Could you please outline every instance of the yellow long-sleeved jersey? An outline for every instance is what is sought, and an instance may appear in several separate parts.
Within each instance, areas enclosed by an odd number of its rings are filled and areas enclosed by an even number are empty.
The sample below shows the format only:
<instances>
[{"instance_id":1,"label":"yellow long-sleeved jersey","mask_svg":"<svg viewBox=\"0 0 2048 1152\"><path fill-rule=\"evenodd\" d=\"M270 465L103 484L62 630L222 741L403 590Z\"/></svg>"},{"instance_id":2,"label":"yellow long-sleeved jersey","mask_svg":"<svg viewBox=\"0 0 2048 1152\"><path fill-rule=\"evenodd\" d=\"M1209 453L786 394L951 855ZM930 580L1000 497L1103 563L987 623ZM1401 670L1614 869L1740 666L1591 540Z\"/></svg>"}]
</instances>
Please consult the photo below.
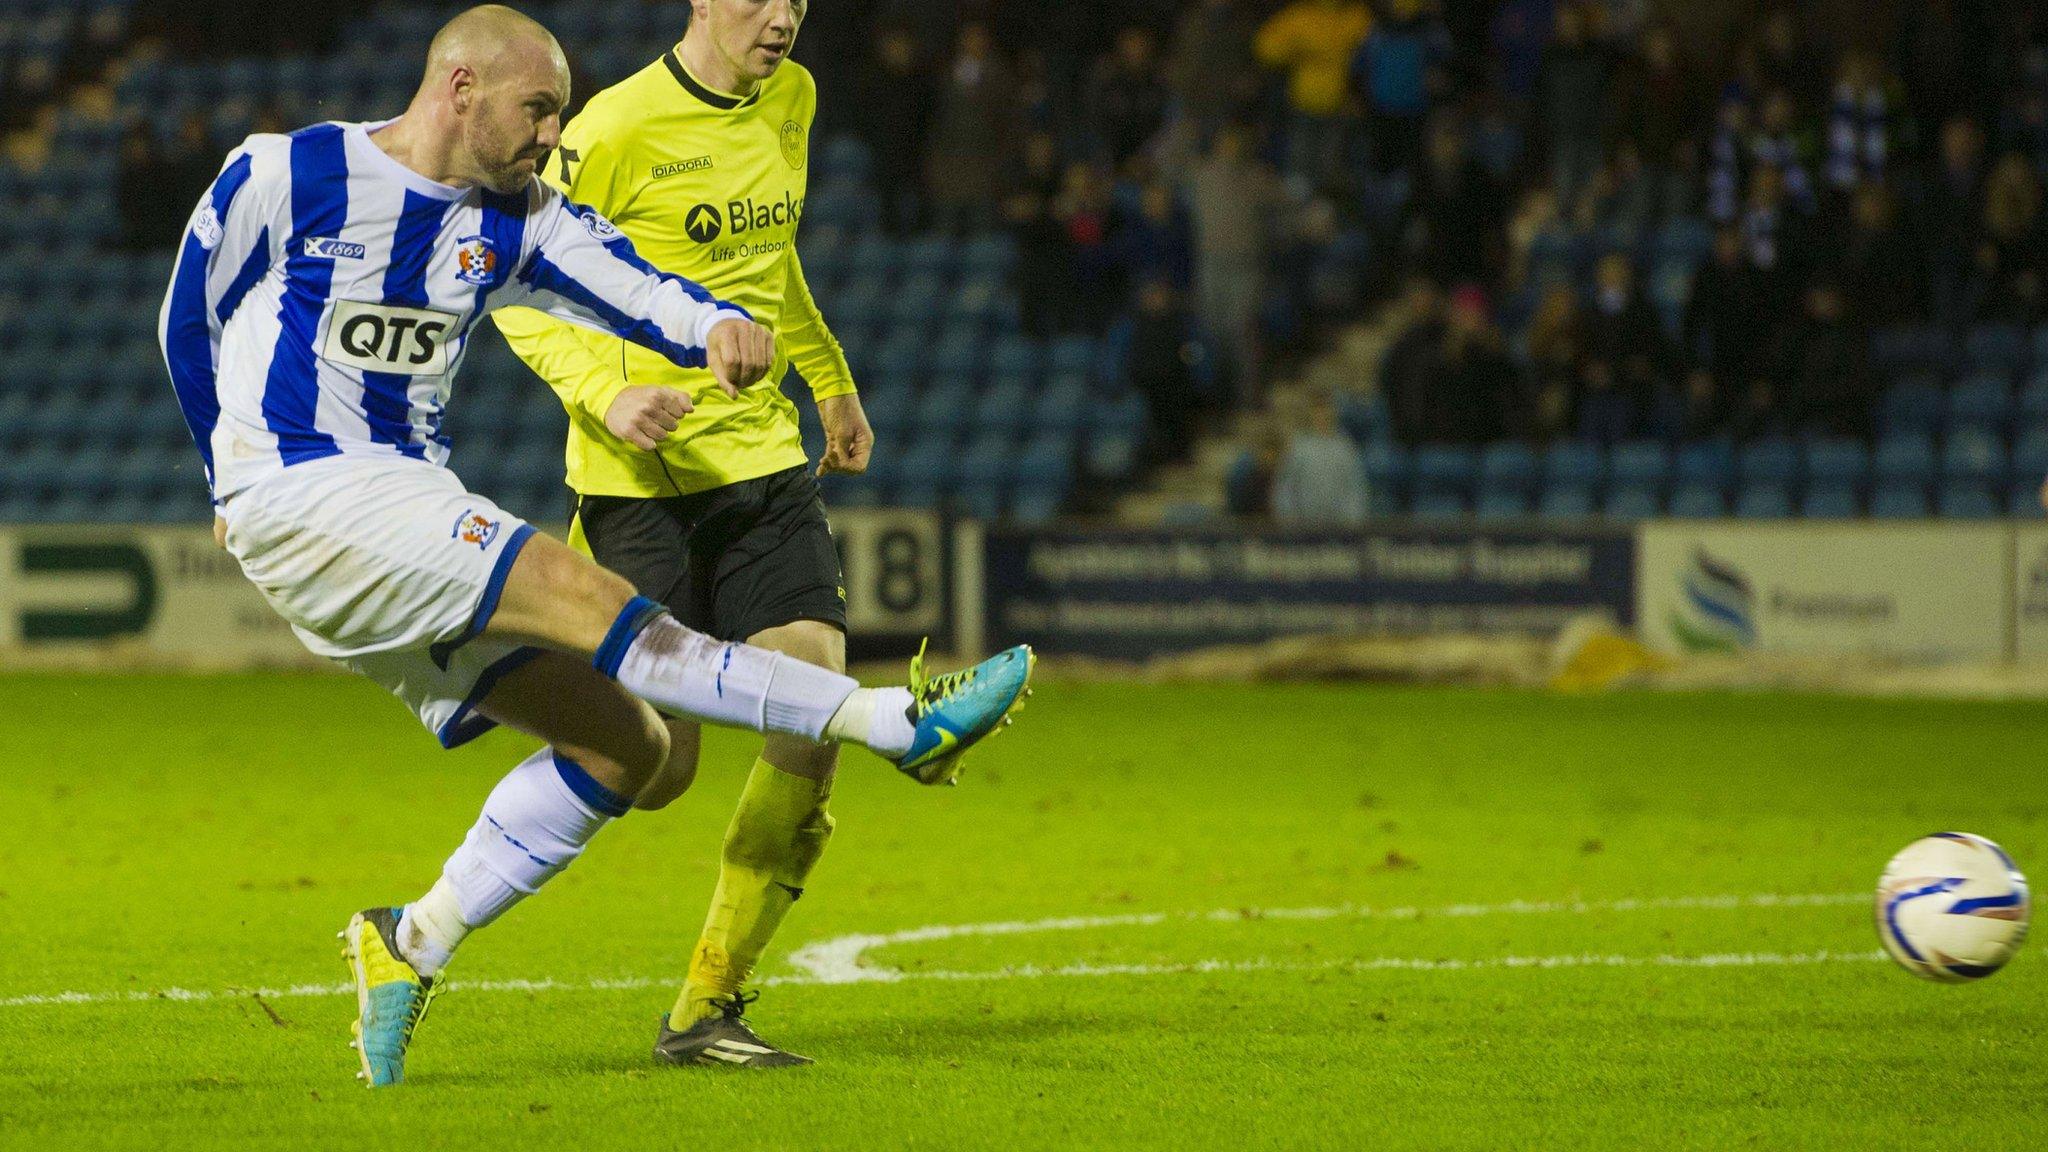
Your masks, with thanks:
<instances>
[{"instance_id":1,"label":"yellow long-sleeved jersey","mask_svg":"<svg viewBox=\"0 0 2048 1152\"><path fill-rule=\"evenodd\" d=\"M685 494L752 479L806 463L794 406L776 386L793 363L818 401L856 391L845 357L809 293L794 246L807 188L808 141L816 107L816 83L803 67L789 61L745 99L713 91L689 74L674 49L637 74L597 94L565 129L543 176L578 202L604 212L654 268L693 280L724 300L740 305L776 333L776 361L767 378L729 400L706 369L680 369L652 351L520 308L500 310L494 318L516 353L557 391L570 415L567 483L585 495L654 496ZM687 391L696 408L655 454L618 440L603 424L605 413L624 388L658 383Z\"/></svg>"}]
</instances>

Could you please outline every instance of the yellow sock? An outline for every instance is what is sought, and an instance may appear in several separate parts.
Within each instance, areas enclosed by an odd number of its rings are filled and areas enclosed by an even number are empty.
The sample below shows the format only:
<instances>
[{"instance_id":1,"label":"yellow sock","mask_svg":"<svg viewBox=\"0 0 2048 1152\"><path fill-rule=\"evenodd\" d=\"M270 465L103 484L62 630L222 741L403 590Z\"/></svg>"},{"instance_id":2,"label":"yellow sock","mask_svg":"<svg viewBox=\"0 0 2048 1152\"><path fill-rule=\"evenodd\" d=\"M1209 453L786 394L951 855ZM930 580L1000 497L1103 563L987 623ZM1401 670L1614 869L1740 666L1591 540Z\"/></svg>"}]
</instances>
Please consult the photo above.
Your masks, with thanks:
<instances>
[{"instance_id":1,"label":"yellow sock","mask_svg":"<svg viewBox=\"0 0 2048 1152\"><path fill-rule=\"evenodd\" d=\"M819 858L832 831L833 819L826 811L830 784L780 771L764 759L757 759L725 838L719 879L699 942L694 950L685 984L672 1013L669 1027L679 1030L717 1013L710 1001L737 994L747 980Z\"/></svg>"}]
</instances>

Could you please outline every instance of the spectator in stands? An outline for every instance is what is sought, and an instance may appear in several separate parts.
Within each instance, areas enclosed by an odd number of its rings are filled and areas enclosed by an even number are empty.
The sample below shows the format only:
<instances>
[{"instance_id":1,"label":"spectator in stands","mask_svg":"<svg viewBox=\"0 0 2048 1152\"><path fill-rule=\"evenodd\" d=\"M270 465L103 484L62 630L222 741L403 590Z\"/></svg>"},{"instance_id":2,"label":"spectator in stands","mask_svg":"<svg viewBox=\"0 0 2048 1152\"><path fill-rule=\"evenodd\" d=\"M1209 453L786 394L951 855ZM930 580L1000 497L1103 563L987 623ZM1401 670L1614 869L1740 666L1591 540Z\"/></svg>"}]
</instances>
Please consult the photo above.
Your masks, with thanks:
<instances>
[{"instance_id":1,"label":"spectator in stands","mask_svg":"<svg viewBox=\"0 0 2048 1152\"><path fill-rule=\"evenodd\" d=\"M1264 411L1246 411L1240 422L1238 441L1240 448L1226 475L1225 492L1227 510L1235 517L1263 520L1272 514L1274 485L1286 444L1271 416Z\"/></svg>"},{"instance_id":2,"label":"spectator in stands","mask_svg":"<svg viewBox=\"0 0 2048 1152\"><path fill-rule=\"evenodd\" d=\"M1806 270L1815 255L1809 218L1786 202L1782 178L1775 167L1761 166L1752 173L1749 193L1740 222L1748 262L1758 274L1757 283L1764 307L1763 321L1796 313ZM1760 333L1758 337L1768 343L1768 334Z\"/></svg>"},{"instance_id":3,"label":"spectator in stands","mask_svg":"<svg viewBox=\"0 0 2048 1152\"><path fill-rule=\"evenodd\" d=\"M2044 234L2041 183L2024 157L2014 151L1999 158L1986 182L1980 242L1975 255L1976 274L1971 289L1974 318L1979 322L2030 324L2043 317L2043 275L2048 266L2048 234Z\"/></svg>"},{"instance_id":4,"label":"spectator in stands","mask_svg":"<svg viewBox=\"0 0 2048 1152\"><path fill-rule=\"evenodd\" d=\"M1387 406L1396 439L1410 445L1422 442L1428 437L1428 407L1436 387L1446 330L1443 295L1437 284L1424 275L1412 275L1407 282L1403 300L1395 306L1403 317L1399 332L1382 357L1377 386Z\"/></svg>"},{"instance_id":5,"label":"spectator in stands","mask_svg":"<svg viewBox=\"0 0 2048 1152\"><path fill-rule=\"evenodd\" d=\"M1372 17L1362 0L1292 0L1260 27L1254 43L1257 58L1266 68L1287 73L1287 169L1290 175L1321 183L1334 182L1346 153L1350 111L1349 68L1352 56L1369 31Z\"/></svg>"},{"instance_id":6,"label":"spectator in stands","mask_svg":"<svg viewBox=\"0 0 2048 1152\"><path fill-rule=\"evenodd\" d=\"M1846 309L1869 327L1888 327L1918 316L1923 305L1922 279L1913 251L1896 224L1895 198L1885 185L1872 181L1858 186L1850 196L1848 220L1830 246L1832 276L1842 291Z\"/></svg>"},{"instance_id":7,"label":"spectator in stands","mask_svg":"<svg viewBox=\"0 0 2048 1152\"><path fill-rule=\"evenodd\" d=\"M1832 282L1822 281L1807 290L1801 322L1787 326L1779 348L1770 357L1771 368L1785 375L1783 386L1774 388L1788 422L1799 431L1862 437L1870 436L1875 394L1865 356L1867 336L1845 313L1843 295Z\"/></svg>"},{"instance_id":8,"label":"spectator in stands","mask_svg":"<svg viewBox=\"0 0 2048 1152\"><path fill-rule=\"evenodd\" d=\"M1195 285L1200 319L1209 336L1218 343L1229 369L1235 394L1246 404L1255 401L1259 385L1258 313L1265 294L1269 222L1282 199L1273 172L1250 154L1248 130L1234 123L1218 130L1206 155L1194 164L1186 181L1186 196L1191 211L1195 256Z\"/></svg>"},{"instance_id":9,"label":"spectator in stands","mask_svg":"<svg viewBox=\"0 0 2048 1152\"><path fill-rule=\"evenodd\" d=\"M1693 162L1694 139L1704 126L1708 115L1705 94L1680 50L1677 35L1668 23L1653 23L1643 31L1637 53L1618 63L1611 99L1610 126L1614 146L1631 145L1652 190L1652 201L1659 216L1681 210L1685 202L1683 175Z\"/></svg>"},{"instance_id":10,"label":"spectator in stands","mask_svg":"<svg viewBox=\"0 0 2048 1152\"><path fill-rule=\"evenodd\" d=\"M1442 283L1490 281L1499 268L1498 239L1505 210L1501 194L1488 173L1470 156L1463 132L1456 125L1441 119L1429 134L1429 162L1420 175L1415 197L1411 199L1413 226L1405 238L1411 265Z\"/></svg>"},{"instance_id":11,"label":"spectator in stands","mask_svg":"<svg viewBox=\"0 0 2048 1152\"><path fill-rule=\"evenodd\" d=\"M1709 260L1696 272L1682 327L1681 348L1684 360L1692 366L1686 383L1686 423L1689 431L1715 431L1728 424L1740 399L1752 385L1757 366L1756 348L1763 327L1762 293L1755 270L1747 263L1742 233L1735 225L1725 225L1715 232Z\"/></svg>"},{"instance_id":12,"label":"spectator in stands","mask_svg":"<svg viewBox=\"0 0 2048 1152\"><path fill-rule=\"evenodd\" d=\"M1120 170L1156 137L1164 124L1169 97L1157 57L1156 45L1152 33L1143 27L1127 27L1118 34L1114 52L1098 61L1087 87L1087 109L1091 133L1106 151L1110 163Z\"/></svg>"},{"instance_id":13,"label":"spectator in stands","mask_svg":"<svg viewBox=\"0 0 2048 1152\"><path fill-rule=\"evenodd\" d=\"M1581 435L1604 443L1644 429L1670 380L1673 357L1657 316L1637 288L1633 266L1625 253L1610 253L1597 264L1595 291L1585 319L1586 354L1581 378L1580 421Z\"/></svg>"},{"instance_id":14,"label":"spectator in stands","mask_svg":"<svg viewBox=\"0 0 2048 1152\"><path fill-rule=\"evenodd\" d=\"M1423 430L1426 441L1477 445L1509 434L1529 431L1531 405L1526 402L1515 366L1506 353L1501 332L1494 323L1483 291L1474 285L1465 285L1453 292L1431 392L1423 414Z\"/></svg>"},{"instance_id":15,"label":"spectator in stands","mask_svg":"<svg viewBox=\"0 0 2048 1152\"><path fill-rule=\"evenodd\" d=\"M1318 392L1308 401L1306 419L1295 427L1272 485L1272 508L1275 521L1290 525L1355 526L1365 523L1368 516L1368 485L1358 448L1340 429L1336 403L1328 392Z\"/></svg>"},{"instance_id":16,"label":"spectator in stands","mask_svg":"<svg viewBox=\"0 0 2048 1152\"><path fill-rule=\"evenodd\" d=\"M1018 248L1017 283L1025 332L1041 339L1078 329L1081 321L1072 288L1074 280L1074 255L1066 228L1055 211L1064 175L1056 142L1050 134L1042 131L1028 136L1022 150L1023 164L1016 191L1005 202L1005 216Z\"/></svg>"},{"instance_id":17,"label":"spectator in stands","mask_svg":"<svg viewBox=\"0 0 2048 1152\"><path fill-rule=\"evenodd\" d=\"M1451 56L1448 34L1435 13L1421 0L1386 0L1383 18L1375 22L1350 63L1355 84L1365 99L1371 167L1383 178L1412 175L1421 164L1425 127L1435 93L1446 83L1442 71Z\"/></svg>"},{"instance_id":18,"label":"spectator in stands","mask_svg":"<svg viewBox=\"0 0 2048 1152\"><path fill-rule=\"evenodd\" d=\"M1188 222L1171 186L1159 180L1143 185L1138 197L1138 211L1117 220L1111 239L1112 256L1123 279L1140 287L1153 280L1165 283L1175 294L1185 294L1192 285L1192 253Z\"/></svg>"},{"instance_id":19,"label":"spectator in stands","mask_svg":"<svg viewBox=\"0 0 2048 1152\"><path fill-rule=\"evenodd\" d=\"M1533 439L1548 442L1570 432L1571 406L1581 368L1584 343L1578 298L1569 285L1555 285L1544 291L1530 320L1527 332L1528 368L1523 433Z\"/></svg>"},{"instance_id":20,"label":"spectator in stands","mask_svg":"<svg viewBox=\"0 0 2048 1152\"><path fill-rule=\"evenodd\" d=\"M1131 381L1147 401L1151 424L1148 449L1154 463L1180 463L1187 459L1192 449L1196 416L1205 404L1197 388L1192 368L1195 347L1191 331L1193 317L1185 305L1183 294L1165 279L1154 275L1140 282L1132 321L1128 369Z\"/></svg>"},{"instance_id":21,"label":"spectator in stands","mask_svg":"<svg viewBox=\"0 0 2048 1152\"><path fill-rule=\"evenodd\" d=\"M1059 194L1053 202L1053 214L1063 232L1072 263L1072 280L1064 290L1070 298L1071 315L1076 329L1098 334L1119 305L1122 287L1110 242L1112 182L1088 162L1076 161L1065 166Z\"/></svg>"},{"instance_id":22,"label":"spectator in stands","mask_svg":"<svg viewBox=\"0 0 2048 1152\"><path fill-rule=\"evenodd\" d=\"M1843 54L1828 106L1826 134L1825 184L1838 195L1847 194L1866 183L1884 180L1894 152L1896 130L1893 120L1894 95L1874 54L1854 49Z\"/></svg>"},{"instance_id":23,"label":"spectator in stands","mask_svg":"<svg viewBox=\"0 0 2048 1152\"><path fill-rule=\"evenodd\" d=\"M1950 328L1969 319L1967 292L1973 258L1978 249L1982 217L1982 133L1973 120L1958 116L1943 124L1940 136L1939 164L1928 182L1918 223L1929 280L1930 306L1934 322Z\"/></svg>"},{"instance_id":24,"label":"spectator in stands","mask_svg":"<svg viewBox=\"0 0 2048 1152\"><path fill-rule=\"evenodd\" d=\"M1187 149L1198 151L1206 146L1219 129L1246 116L1259 96L1259 76L1251 48L1258 24L1253 4L1246 0L1201 0L1186 6L1177 25L1167 75L1171 93L1188 131Z\"/></svg>"},{"instance_id":25,"label":"spectator in stands","mask_svg":"<svg viewBox=\"0 0 2048 1152\"><path fill-rule=\"evenodd\" d=\"M1545 50L1555 25L1557 0L1504 0L1490 25L1489 40L1498 63L1499 81L1504 96L1513 108L1520 110L1527 106L1533 97Z\"/></svg>"},{"instance_id":26,"label":"spectator in stands","mask_svg":"<svg viewBox=\"0 0 2048 1152\"><path fill-rule=\"evenodd\" d=\"M1552 185L1561 201L1571 203L1600 160L1605 131L1606 102L1611 74L1610 52L1592 37L1584 4L1572 0L1559 4L1554 14L1554 40L1543 51L1533 90L1535 116L1542 129Z\"/></svg>"},{"instance_id":27,"label":"spectator in stands","mask_svg":"<svg viewBox=\"0 0 2048 1152\"><path fill-rule=\"evenodd\" d=\"M1539 242L1563 238L1567 232L1554 191L1545 184L1526 190L1522 196L1506 228L1508 252L1505 282L1509 289L1517 290L1526 286L1532 273L1532 257Z\"/></svg>"},{"instance_id":28,"label":"spectator in stands","mask_svg":"<svg viewBox=\"0 0 2048 1152\"><path fill-rule=\"evenodd\" d=\"M881 199L883 228L900 235L922 227L921 180L934 105L933 84L918 52L917 41L908 29L896 27L883 30L874 40L873 59L861 75L858 98L851 103L858 133L868 144L877 194Z\"/></svg>"},{"instance_id":29,"label":"spectator in stands","mask_svg":"<svg viewBox=\"0 0 2048 1152\"><path fill-rule=\"evenodd\" d=\"M962 27L954 54L938 96L930 143L927 183L933 213L941 224L955 230L969 230L986 225L1002 190L1003 177L1009 166L1004 148L1016 133L1014 76L997 56L987 26L973 21Z\"/></svg>"}]
</instances>

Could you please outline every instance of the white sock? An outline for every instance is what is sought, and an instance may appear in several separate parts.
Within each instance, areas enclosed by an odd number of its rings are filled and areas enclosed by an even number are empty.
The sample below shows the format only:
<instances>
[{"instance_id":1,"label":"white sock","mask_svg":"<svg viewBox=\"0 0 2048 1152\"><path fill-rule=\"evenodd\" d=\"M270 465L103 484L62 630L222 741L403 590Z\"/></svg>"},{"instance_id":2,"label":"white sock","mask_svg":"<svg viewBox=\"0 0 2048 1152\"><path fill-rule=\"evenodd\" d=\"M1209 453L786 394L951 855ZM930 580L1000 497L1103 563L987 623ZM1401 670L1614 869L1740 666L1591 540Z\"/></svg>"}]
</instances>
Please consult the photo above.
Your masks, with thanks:
<instances>
[{"instance_id":1,"label":"white sock","mask_svg":"<svg viewBox=\"0 0 2048 1152\"><path fill-rule=\"evenodd\" d=\"M888 759L895 760L909 752L916 730L906 714L914 699L908 689L900 687L874 689L855 689L825 727L824 739L862 744Z\"/></svg>"},{"instance_id":2,"label":"white sock","mask_svg":"<svg viewBox=\"0 0 2048 1152\"><path fill-rule=\"evenodd\" d=\"M851 678L762 648L717 640L685 627L647 602L637 598L624 612L594 663L628 690L664 710L689 719L769 733L796 735L815 741L822 740L832 716L859 685ZM623 631L638 624L637 635Z\"/></svg>"},{"instance_id":3,"label":"white sock","mask_svg":"<svg viewBox=\"0 0 2048 1152\"><path fill-rule=\"evenodd\" d=\"M630 801L612 794L574 763L544 747L514 768L488 796L481 816L444 866L441 878L425 896L407 907L397 931L401 954L424 976L437 975L469 932L485 926L572 864L593 836L614 817L630 809Z\"/></svg>"}]
</instances>

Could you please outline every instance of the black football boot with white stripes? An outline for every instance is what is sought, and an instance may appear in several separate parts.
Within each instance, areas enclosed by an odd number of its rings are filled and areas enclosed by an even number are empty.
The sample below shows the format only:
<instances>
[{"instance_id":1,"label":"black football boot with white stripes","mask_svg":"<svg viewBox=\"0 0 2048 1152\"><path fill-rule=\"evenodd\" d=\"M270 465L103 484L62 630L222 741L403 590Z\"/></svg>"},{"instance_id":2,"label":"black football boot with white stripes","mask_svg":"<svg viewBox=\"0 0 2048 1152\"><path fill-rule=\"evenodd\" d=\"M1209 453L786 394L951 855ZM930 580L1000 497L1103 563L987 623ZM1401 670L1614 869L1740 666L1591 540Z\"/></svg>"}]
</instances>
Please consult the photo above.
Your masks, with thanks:
<instances>
[{"instance_id":1,"label":"black football boot with white stripes","mask_svg":"<svg viewBox=\"0 0 2048 1152\"><path fill-rule=\"evenodd\" d=\"M743 1019L746 1006L758 999L759 993L747 996L737 995L711 1001L720 1014L701 1020L682 1032L668 1028L669 1016L663 1015L654 1054L660 1060L679 1066L702 1065L762 1068L790 1067L811 1064L812 1059L774 1048L756 1035Z\"/></svg>"}]
</instances>

